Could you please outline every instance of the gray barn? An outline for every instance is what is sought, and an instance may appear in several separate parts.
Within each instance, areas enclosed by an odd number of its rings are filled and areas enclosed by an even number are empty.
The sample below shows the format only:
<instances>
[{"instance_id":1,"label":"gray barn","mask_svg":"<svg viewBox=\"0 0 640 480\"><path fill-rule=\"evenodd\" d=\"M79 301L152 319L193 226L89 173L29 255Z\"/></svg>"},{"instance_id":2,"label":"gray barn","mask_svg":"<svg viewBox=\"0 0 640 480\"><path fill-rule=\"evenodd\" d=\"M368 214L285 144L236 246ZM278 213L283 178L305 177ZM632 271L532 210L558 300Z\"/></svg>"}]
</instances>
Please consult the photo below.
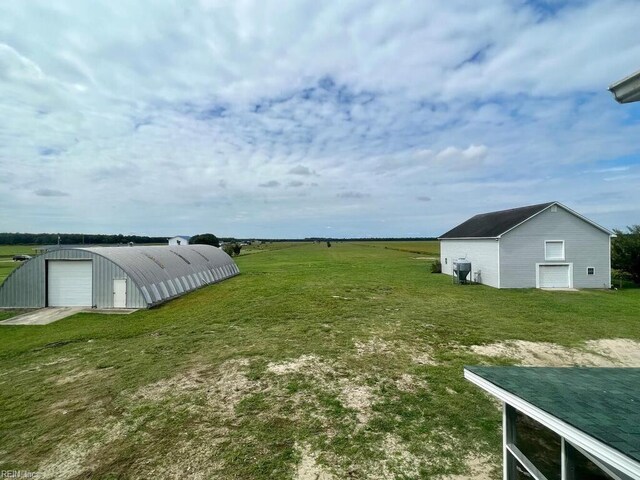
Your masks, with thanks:
<instances>
[{"instance_id":1,"label":"gray barn","mask_svg":"<svg viewBox=\"0 0 640 480\"><path fill-rule=\"evenodd\" d=\"M156 305L200 287L215 283L238 274L239 270L234 261L223 251L215 247L206 245L191 245L177 247L163 246L64 248L47 252L28 261L12 272L0 287L0 307L18 307L33 308L51 306L83 306L103 309L116 308L146 308Z\"/></svg>"},{"instance_id":2,"label":"gray barn","mask_svg":"<svg viewBox=\"0 0 640 480\"><path fill-rule=\"evenodd\" d=\"M498 288L611 288L610 240L613 233L556 201L518 208L476 215L439 237L441 248L442 272L452 276L453 261L464 257L472 263L472 280Z\"/></svg>"}]
</instances>

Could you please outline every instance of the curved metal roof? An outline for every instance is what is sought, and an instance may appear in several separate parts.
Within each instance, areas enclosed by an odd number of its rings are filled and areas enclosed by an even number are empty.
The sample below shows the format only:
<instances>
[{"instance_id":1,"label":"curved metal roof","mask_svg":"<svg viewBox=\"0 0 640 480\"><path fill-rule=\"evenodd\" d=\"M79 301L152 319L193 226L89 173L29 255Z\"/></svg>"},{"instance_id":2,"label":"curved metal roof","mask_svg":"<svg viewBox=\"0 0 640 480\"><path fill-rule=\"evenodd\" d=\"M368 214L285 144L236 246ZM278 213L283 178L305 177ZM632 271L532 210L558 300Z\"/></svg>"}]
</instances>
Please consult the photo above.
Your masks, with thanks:
<instances>
[{"instance_id":1,"label":"curved metal roof","mask_svg":"<svg viewBox=\"0 0 640 480\"><path fill-rule=\"evenodd\" d=\"M187 245L183 246L165 246L99 247L81 248L73 249L90 252L106 258L122 268L140 289L148 304L153 305L208 284L214 283L238 274L239 270L232 258L220 249L207 245Z\"/></svg>"}]
</instances>

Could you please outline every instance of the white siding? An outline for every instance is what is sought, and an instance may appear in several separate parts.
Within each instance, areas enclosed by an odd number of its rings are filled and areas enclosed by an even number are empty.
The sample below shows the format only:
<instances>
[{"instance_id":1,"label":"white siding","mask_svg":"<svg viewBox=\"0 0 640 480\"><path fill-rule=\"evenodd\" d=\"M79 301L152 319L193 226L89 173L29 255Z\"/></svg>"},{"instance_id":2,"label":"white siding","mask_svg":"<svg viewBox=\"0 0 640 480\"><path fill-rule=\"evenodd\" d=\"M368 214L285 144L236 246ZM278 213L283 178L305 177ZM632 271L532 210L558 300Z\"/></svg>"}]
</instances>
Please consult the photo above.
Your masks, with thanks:
<instances>
[{"instance_id":1,"label":"white siding","mask_svg":"<svg viewBox=\"0 0 640 480\"><path fill-rule=\"evenodd\" d=\"M500 284L499 251L499 242L493 238L486 240L441 240L440 244L441 250L441 254L442 272L452 276L452 260L459 258L465 258L472 262L472 272L471 279L474 279L476 272L480 271L479 281L484 284L498 288Z\"/></svg>"}]
</instances>

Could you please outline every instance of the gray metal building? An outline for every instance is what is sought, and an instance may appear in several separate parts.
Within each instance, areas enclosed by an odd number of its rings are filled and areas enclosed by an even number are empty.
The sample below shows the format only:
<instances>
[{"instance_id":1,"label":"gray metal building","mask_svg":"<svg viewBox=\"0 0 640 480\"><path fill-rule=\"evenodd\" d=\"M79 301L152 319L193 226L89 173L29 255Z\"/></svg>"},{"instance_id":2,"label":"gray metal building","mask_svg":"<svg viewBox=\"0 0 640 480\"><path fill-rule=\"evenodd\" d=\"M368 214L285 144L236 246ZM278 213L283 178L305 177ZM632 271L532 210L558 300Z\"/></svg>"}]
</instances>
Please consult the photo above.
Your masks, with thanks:
<instances>
[{"instance_id":1,"label":"gray metal building","mask_svg":"<svg viewBox=\"0 0 640 480\"><path fill-rule=\"evenodd\" d=\"M220 249L207 245L189 245L176 247L166 246L106 247L72 248L49 251L28 261L12 272L0 287L0 307L18 307L33 308L51 306L83 306L103 309L116 308L149 308L200 287L218 282L238 274L240 270L230 256Z\"/></svg>"}]
</instances>

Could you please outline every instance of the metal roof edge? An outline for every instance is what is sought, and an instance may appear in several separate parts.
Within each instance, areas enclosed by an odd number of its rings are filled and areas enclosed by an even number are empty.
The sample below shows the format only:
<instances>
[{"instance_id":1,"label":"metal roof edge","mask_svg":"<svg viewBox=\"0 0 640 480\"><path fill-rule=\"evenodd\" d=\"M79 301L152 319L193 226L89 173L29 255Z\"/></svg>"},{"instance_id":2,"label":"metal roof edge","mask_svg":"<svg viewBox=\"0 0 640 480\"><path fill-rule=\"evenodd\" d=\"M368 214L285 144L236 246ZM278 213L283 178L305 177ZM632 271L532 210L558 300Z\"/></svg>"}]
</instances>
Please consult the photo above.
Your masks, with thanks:
<instances>
[{"instance_id":1,"label":"metal roof edge","mask_svg":"<svg viewBox=\"0 0 640 480\"><path fill-rule=\"evenodd\" d=\"M595 454L617 469L633 478L640 478L640 464L623 453L562 420L516 395L504 389L476 374L464 367L464 378L504 402L514 407L571 442L577 446Z\"/></svg>"},{"instance_id":2,"label":"metal roof edge","mask_svg":"<svg viewBox=\"0 0 640 480\"><path fill-rule=\"evenodd\" d=\"M612 84L607 89L613 94L614 98L617 102L622 104L640 101L640 71L637 71Z\"/></svg>"},{"instance_id":3,"label":"metal roof edge","mask_svg":"<svg viewBox=\"0 0 640 480\"><path fill-rule=\"evenodd\" d=\"M440 241L447 240L486 240L499 239L499 236L495 236L491 237L437 237L436 239Z\"/></svg>"}]
</instances>

